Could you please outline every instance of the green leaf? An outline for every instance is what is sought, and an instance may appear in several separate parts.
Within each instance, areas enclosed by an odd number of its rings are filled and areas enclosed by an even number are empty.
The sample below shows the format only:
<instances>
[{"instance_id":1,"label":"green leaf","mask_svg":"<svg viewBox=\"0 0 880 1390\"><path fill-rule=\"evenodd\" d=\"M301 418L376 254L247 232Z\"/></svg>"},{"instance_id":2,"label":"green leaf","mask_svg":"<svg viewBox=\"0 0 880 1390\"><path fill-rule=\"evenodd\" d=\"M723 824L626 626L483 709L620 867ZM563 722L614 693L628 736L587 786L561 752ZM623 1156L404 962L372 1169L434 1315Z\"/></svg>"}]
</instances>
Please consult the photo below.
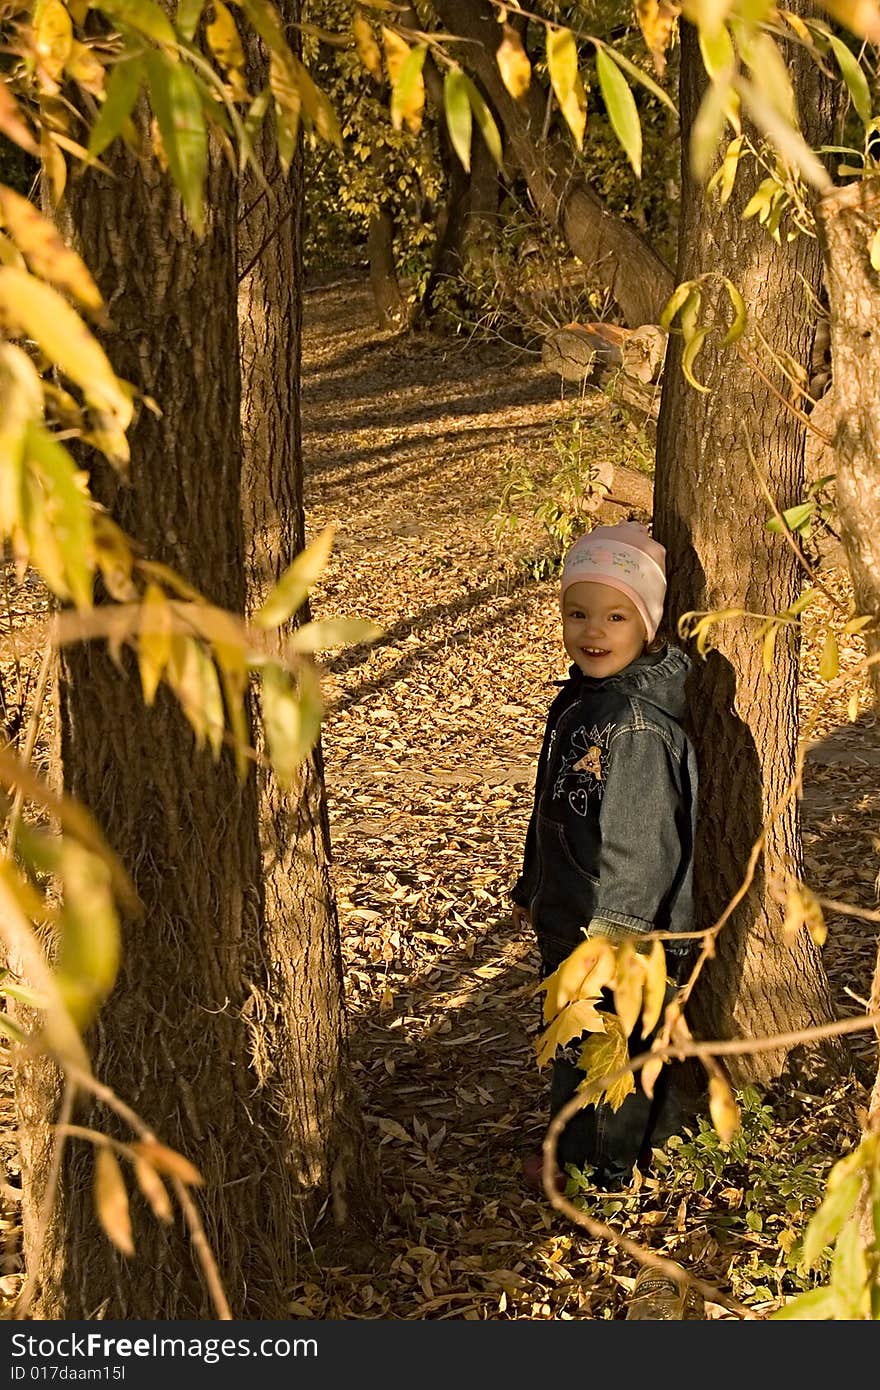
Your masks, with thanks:
<instances>
[{"instance_id":1,"label":"green leaf","mask_svg":"<svg viewBox=\"0 0 880 1390\"><path fill-rule=\"evenodd\" d=\"M309 591L326 566L332 547L335 528L331 525L325 528L296 558L284 573L254 616L253 622L264 628L277 627L294 615L302 605Z\"/></svg>"},{"instance_id":2,"label":"green leaf","mask_svg":"<svg viewBox=\"0 0 880 1390\"><path fill-rule=\"evenodd\" d=\"M804 1237L802 1258L805 1266L810 1269L815 1266L826 1247L833 1243L841 1229L852 1213L861 1191L862 1181L861 1170L849 1172L833 1189L828 1190L818 1210L811 1219Z\"/></svg>"},{"instance_id":3,"label":"green leaf","mask_svg":"<svg viewBox=\"0 0 880 1390\"><path fill-rule=\"evenodd\" d=\"M857 113L864 124L868 125L872 118L872 101L868 82L859 62L843 40L832 34L828 34L828 41L832 49Z\"/></svg>"},{"instance_id":4,"label":"green leaf","mask_svg":"<svg viewBox=\"0 0 880 1390\"><path fill-rule=\"evenodd\" d=\"M596 66L601 91L612 127L637 176L641 178L642 136L639 114L631 90L621 70L605 48L596 47Z\"/></svg>"},{"instance_id":5,"label":"green leaf","mask_svg":"<svg viewBox=\"0 0 880 1390\"><path fill-rule=\"evenodd\" d=\"M836 1301L836 1319L841 1320L857 1320L865 1318L868 1308L868 1269L865 1250L861 1241L858 1217L853 1217L845 1224L838 1238L832 1260L830 1286Z\"/></svg>"},{"instance_id":6,"label":"green leaf","mask_svg":"<svg viewBox=\"0 0 880 1390\"><path fill-rule=\"evenodd\" d=\"M812 499L784 510L781 514L790 530L794 532L808 536L811 520L816 510L816 502ZM765 528L771 532L782 534L783 528L778 518L774 516L765 523Z\"/></svg>"},{"instance_id":7,"label":"green leaf","mask_svg":"<svg viewBox=\"0 0 880 1390\"><path fill-rule=\"evenodd\" d=\"M108 17L160 43L176 49L178 40L173 25L160 6L152 0L100 0L96 6Z\"/></svg>"},{"instance_id":8,"label":"green leaf","mask_svg":"<svg viewBox=\"0 0 880 1390\"><path fill-rule=\"evenodd\" d=\"M729 83L713 82L708 87L692 124L689 149L689 155L692 172L698 181L702 181L708 173L718 149L724 130L727 106L730 98L731 90Z\"/></svg>"},{"instance_id":9,"label":"green leaf","mask_svg":"<svg viewBox=\"0 0 880 1390\"><path fill-rule=\"evenodd\" d=\"M38 481L44 497L44 507L34 507L36 494L31 492L31 514L25 519L34 562L37 566L47 544L60 562L60 575L55 576L54 590L63 598L70 597L79 608L91 606L94 565L93 520L86 475L78 470L69 453L40 424L30 423L26 433L26 470ZM46 534L46 529L51 529L51 541Z\"/></svg>"},{"instance_id":10,"label":"green leaf","mask_svg":"<svg viewBox=\"0 0 880 1390\"><path fill-rule=\"evenodd\" d=\"M870 242L869 251L870 264L875 271L880 271L880 227L874 233Z\"/></svg>"},{"instance_id":11,"label":"green leaf","mask_svg":"<svg viewBox=\"0 0 880 1390\"><path fill-rule=\"evenodd\" d=\"M651 93L665 104L676 117L679 113L674 103L668 94L646 73L621 52L615 49L607 48L606 50L613 59L615 63Z\"/></svg>"},{"instance_id":12,"label":"green leaf","mask_svg":"<svg viewBox=\"0 0 880 1390\"><path fill-rule=\"evenodd\" d=\"M198 85L190 68L186 64L171 62L158 52L150 52L145 58L151 103L157 120L171 175L183 201L188 218L198 237L204 232L204 186L207 167L208 142L204 115Z\"/></svg>"},{"instance_id":13,"label":"green leaf","mask_svg":"<svg viewBox=\"0 0 880 1390\"><path fill-rule=\"evenodd\" d=\"M368 621L355 618L332 618L308 623L297 629L292 635L287 644L289 650L305 654L351 644L371 642L383 635L383 629Z\"/></svg>"},{"instance_id":14,"label":"green leaf","mask_svg":"<svg viewBox=\"0 0 880 1390\"><path fill-rule=\"evenodd\" d=\"M29 1039L7 1014L0 1012L0 1033L15 1043L25 1045L28 1043Z\"/></svg>"},{"instance_id":15,"label":"green leaf","mask_svg":"<svg viewBox=\"0 0 880 1390\"><path fill-rule=\"evenodd\" d=\"M493 160L499 169L503 169L502 142L496 123L489 109L478 90L470 78L465 76L465 86L473 115L475 120Z\"/></svg>"},{"instance_id":16,"label":"green leaf","mask_svg":"<svg viewBox=\"0 0 880 1390\"><path fill-rule=\"evenodd\" d=\"M292 784L297 768L308 755L319 736L323 709L318 678L314 668L305 665L300 673L299 688L296 692L287 673L272 663L263 668L261 688L263 720L272 766L280 784L288 789Z\"/></svg>"},{"instance_id":17,"label":"green leaf","mask_svg":"<svg viewBox=\"0 0 880 1390\"><path fill-rule=\"evenodd\" d=\"M569 29L548 29L546 35L546 45L547 65L552 87L560 106L563 106L574 87L578 72L578 55L574 36Z\"/></svg>"},{"instance_id":18,"label":"green leaf","mask_svg":"<svg viewBox=\"0 0 880 1390\"><path fill-rule=\"evenodd\" d=\"M317 87L307 70L295 57L292 62L294 72L301 96L304 113L319 137L341 149L342 145L342 135L333 106L323 91Z\"/></svg>"},{"instance_id":19,"label":"green leaf","mask_svg":"<svg viewBox=\"0 0 880 1390\"><path fill-rule=\"evenodd\" d=\"M459 68L449 68L444 79L444 107L447 126L453 147L466 171L470 171L470 160L472 129L472 113L464 76Z\"/></svg>"},{"instance_id":20,"label":"green leaf","mask_svg":"<svg viewBox=\"0 0 880 1390\"><path fill-rule=\"evenodd\" d=\"M771 1320L833 1320L835 1315L836 1299L829 1287L814 1288L800 1295L770 1315Z\"/></svg>"}]
</instances>

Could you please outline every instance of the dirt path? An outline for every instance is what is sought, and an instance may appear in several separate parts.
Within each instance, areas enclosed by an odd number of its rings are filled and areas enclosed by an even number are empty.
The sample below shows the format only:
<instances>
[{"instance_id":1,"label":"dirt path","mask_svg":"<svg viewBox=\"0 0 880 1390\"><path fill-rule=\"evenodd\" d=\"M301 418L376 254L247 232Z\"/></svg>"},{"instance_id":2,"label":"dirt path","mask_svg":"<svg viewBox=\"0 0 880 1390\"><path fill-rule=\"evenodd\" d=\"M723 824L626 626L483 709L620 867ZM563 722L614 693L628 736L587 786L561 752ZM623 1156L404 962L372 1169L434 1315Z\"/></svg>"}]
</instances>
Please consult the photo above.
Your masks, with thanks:
<instances>
[{"instance_id":1,"label":"dirt path","mask_svg":"<svg viewBox=\"0 0 880 1390\"><path fill-rule=\"evenodd\" d=\"M532 532L499 549L491 524L505 456L549 450L553 429L566 416L557 378L509 350L397 338L374 330L367 289L356 281L308 296L305 352L304 425L309 532L331 521L339 527L335 555L313 604L318 615L356 613L382 625L385 639L329 660L324 746L355 1061L371 1132L380 1149L388 1216L383 1248L366 1256L363 1270L317 1267L295 1295L294 1312L323 1317L620 1317L622 1294L636 1266L590 1242L526 1194L519 1178L519 1159L544 1133L544 1094L533 1063L535 957L531 940L511 932L507 892L517 872L543 718L556 679L567 669L556 626L554 585L525 579L516 558L540 539ZM851 760L833 765L827 760L810 765L807 841L815 850L812 872L834 871L837 888L857 901L873 900L863 865L869 862L875 774ZM668 1221L668 1196L651 1180L616 1213L664 1250L719 1274L719 1249L699 1221ZM874 932L850 921L829 960L843 1012L856 1009L844 988L870 976ZM814 652L805 666L804 699L816 688ZM823 736L846 718L837 706L817 730Z\"/></svg>"}]
</instances>

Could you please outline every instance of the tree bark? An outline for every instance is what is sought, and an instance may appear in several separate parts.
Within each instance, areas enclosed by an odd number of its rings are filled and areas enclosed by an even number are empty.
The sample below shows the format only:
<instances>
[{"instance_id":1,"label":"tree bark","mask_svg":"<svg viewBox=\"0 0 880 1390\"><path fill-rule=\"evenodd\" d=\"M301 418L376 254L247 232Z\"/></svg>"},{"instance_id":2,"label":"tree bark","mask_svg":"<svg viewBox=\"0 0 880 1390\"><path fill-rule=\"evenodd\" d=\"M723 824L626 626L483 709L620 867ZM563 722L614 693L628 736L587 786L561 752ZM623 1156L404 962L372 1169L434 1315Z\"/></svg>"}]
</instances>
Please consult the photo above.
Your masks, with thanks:
<instances>
[{"instance_id":1,"label":"tree bark","mask_svg":"<svg viewBox=\"0 0 880 1390\"><path fill-rule=\"evenodd\" d=\"M407 306L398 281L393 245L394 219L389 207L380 207L371 218L368 231L367 249L369 265L369 277L380 326L384 329L403 328L407 318Z\"/></svg>"},{"instance_id":2,"label":"tree bark","mask_svg":"<svg viewBox=\"0 0 880 1390\"><path fill-rule=\"evenodd\" d=\"M274 987L263 1025L266 1054L300 1189L292 1229L308 1227L321 1201L332 1194L337 1220L344 1220L347 1188L354 1185L362 1209L367 1185L359 1156L367 1152L351 1089L338 921L330 877L330 846L320 742L301 768L294 789L283 791L269 765L259 767L257 776L264 893L264 939ZM238 304L242 383L242 503L244 520L246 609L252 615L305 543L300 410L300 371L302 304L302 164L299 152L287 176L280 170L274 126L264 126L255 152L274 194L271 203L252 174L242 182L238 256L241 269ZM268 64L255 41L249 52L252 91L261 89ZM289 23L299 20L299 3L289 3L281 9ZM259 754L266 752L261 720L256 722L255 745Z\"/></svg>"},{"instance_id":3,"label":"tree bark","mask_svg":"<svg viewBox=\"0 0 880 1390\"><path fill-rule=\"evenodd\" d=\"M314 1153L293 1152L288 1116L294 1102L278 1103L322 1019L281 1018L277 1011L278 926L265 930L256 779L239 785L230 755L198 751L177 702L162 688L152 709L143 706L134 661L123 657L125 677L99 644L87 644L64 653L59 680L60 743L65 788L88 806L127 867L145 909L142 920L124 923L120 977L88 1039L96 1074L143 1117L161 1138L199 1166L206 1184L196 1195L235 1317L283 1318L295 1265L302 1176L320 1167ZM115 177L91 169L72 184L67 198L72 232L104 292L115 329L109 348L117 371L161 404L161 418L142 408L132 430L132 480L121 487L105 466L93 467L93 492L151 557L171 565L217 603L241 613L245 599L240 484L242 458L237 330L236 187L221 151L213 147L206 190L206 233L199 244L185 223L179 199L158 167L115 145L104 157ZM106 1240L97 1223L92 1192L93 1148L80 1140L67 1142L58 1207L43 1251L35 1249L36 1220L47 1180L53 1071L34 1062L19 1079L26 1262L39 1285L32 1312L41 1318L202 1319L215 1316L183 1222L160 1226L138 1194L130 1203L136 1255L127 1260ZM83 1098L76 1120L126 1139L132 1137L109 1112ZM297 961L300 971L320 963L311 957Z\"/></svg>"},{"instance_id":4,"label":"tree bark","mask_svg":"<svg viewBox=\"0 0 880 1390\"><path fill-rule=\"evenodd\" d=\"M750 452L780 507L790 506L802 495L803 428L734 351L713 349L711 337L697 359L696 373L711 390L706 395L690 387L681 373L682 339L674 334L667 353L659 422L654 514L656 534L668 550L668 611L674 620L686 611L737 607L770 614L786 609L799 594L801 579L791 548L764 528L768 505L750 459ZM741 884L753 842L794 775L797 738L798 650L790 628L780 634L771 671L765 676L754 624L726 622L713 629L713 649L705 661L696 657L690 692L701 778L696 874L698 928L711 926ZM770 888L779 874L801 874L798 805L791 801L770 829L751 889L724 929L692 1003L692 1023L706 1037L755 1037L826 1022L833 1016L822 959L804 930L788 945L782 934L783 911ZM754 171L741 170L732 199L723 207L707 203L690 170L686 149L705 80L693 28L683 23L681 85L683 171L678 281L708 272L730 276L760 319L760 329L775 352L806 361L815 328L806 310L802 282L818 288L820 269L817 244L801 237L790 247L777 245L754 219L741 221L741 212L757 181ZM787 1057L781 1049L731 1065L734 1080L769 1080L783 1071ZM705 316L723 312L725 295L716 292ZM838 1060L837 1047L824 1050Z\"/></svg>"},{"instance_id":5,"label":"tree bark","mask_svg":"<svg viewBox=\"0 0 880 1390\"><path fill-rule=\"evenodd\" d=\"M482 85L502 123L508 156L523 175L538 214L561 233L573 253L589 268L600 286L611 295L629 326L656 321L675 284L671 270L633 226L610 213L585 180L571 146L558 138L543 140L544 96L534 81L527 96L518 102L507 92L494 55L501 38L495 9L483 0L432 0L432 6L446 29L470 42L461 45L458 57Z\"/></svg>"},{"instance_id":6,"label":"tree bark","mask_svg":"<svg viewBox=\"0 0 880 1390\"><path fill-rule=\"evenodd\" d=\"M874 178L839 187L818 201L817 212L830 304L831 357L833 366L834 434L837 500L842 537L851 574L857 611L875 620L865 633L868 654L876 659L869 674L876 705L880 708L880 538L876 521L880 515L880 279L870 260L870 249L880 224L880 179Z\"/></svg>"}]
</instances>

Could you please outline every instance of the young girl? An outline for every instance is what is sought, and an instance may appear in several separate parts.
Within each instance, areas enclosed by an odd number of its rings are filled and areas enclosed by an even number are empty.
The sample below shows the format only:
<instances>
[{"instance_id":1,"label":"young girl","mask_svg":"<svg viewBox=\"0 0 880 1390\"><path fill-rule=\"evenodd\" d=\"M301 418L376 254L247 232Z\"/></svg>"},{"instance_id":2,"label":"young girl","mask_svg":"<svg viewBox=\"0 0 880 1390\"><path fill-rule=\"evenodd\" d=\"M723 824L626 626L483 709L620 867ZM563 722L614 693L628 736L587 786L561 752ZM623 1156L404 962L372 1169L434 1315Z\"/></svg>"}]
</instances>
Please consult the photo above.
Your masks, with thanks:
<instances>
[{"instance_id":1,"label":"young girl","mask_svg":"<svg viewBox=\"0 0 880 1390\"><path fill-rule=\"evenodd\" d=\"M515 927L530 921L538 937L542 978L553 972L584 936L635 941L654 930L673 933L692 931L692 872L697 780L694 751L680 723L685 710L684 683L690 660L677 648L655 642L666 590L664 548L638 523L597 527L571 547L563 566L560 597L564 649L574 665L550 709L537 774L534 807L527 834L523 872L512 892ZM638 1159L675 1130L679 1118L665 1067L651 1102L638 1086L615 1113L607 1103L586 1106L571 1119L559 1139L559 1164L590 1165L598 1187L625 1186ZM554 1060L550 1112L557 1112L585 1078L575 1063L581 1046L576 1042ZM664 940L669 975L679 979L689 941ZM535 1154L524 1165L526 1180L540 1184L541 1154ZM633 1042L639 1052L650 1045L634 1031Z\"/></svg>"}]
</instances>

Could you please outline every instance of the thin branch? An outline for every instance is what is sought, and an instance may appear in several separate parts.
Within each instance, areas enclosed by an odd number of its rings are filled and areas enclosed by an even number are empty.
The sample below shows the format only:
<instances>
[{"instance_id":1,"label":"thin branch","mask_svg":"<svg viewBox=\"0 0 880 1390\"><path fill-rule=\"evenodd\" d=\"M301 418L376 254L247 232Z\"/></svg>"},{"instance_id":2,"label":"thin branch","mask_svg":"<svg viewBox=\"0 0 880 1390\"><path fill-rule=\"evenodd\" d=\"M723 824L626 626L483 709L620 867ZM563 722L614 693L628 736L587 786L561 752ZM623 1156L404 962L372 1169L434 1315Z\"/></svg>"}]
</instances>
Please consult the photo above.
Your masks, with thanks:
<instances>
[{"instance_id":1,"label":"thin branch","mask_svg":"<svg viewBox=\"0 0 880 1390\"><path fill-rule=\"evenodd\" d=\"M834 448L834 440L812 422L810 418L796 407L787 399L760 365L746 351L739 342L736 349L738 354L742 359L764 382L767 387L786 409L830 447Z\"/></svg>"}]
</instances>

